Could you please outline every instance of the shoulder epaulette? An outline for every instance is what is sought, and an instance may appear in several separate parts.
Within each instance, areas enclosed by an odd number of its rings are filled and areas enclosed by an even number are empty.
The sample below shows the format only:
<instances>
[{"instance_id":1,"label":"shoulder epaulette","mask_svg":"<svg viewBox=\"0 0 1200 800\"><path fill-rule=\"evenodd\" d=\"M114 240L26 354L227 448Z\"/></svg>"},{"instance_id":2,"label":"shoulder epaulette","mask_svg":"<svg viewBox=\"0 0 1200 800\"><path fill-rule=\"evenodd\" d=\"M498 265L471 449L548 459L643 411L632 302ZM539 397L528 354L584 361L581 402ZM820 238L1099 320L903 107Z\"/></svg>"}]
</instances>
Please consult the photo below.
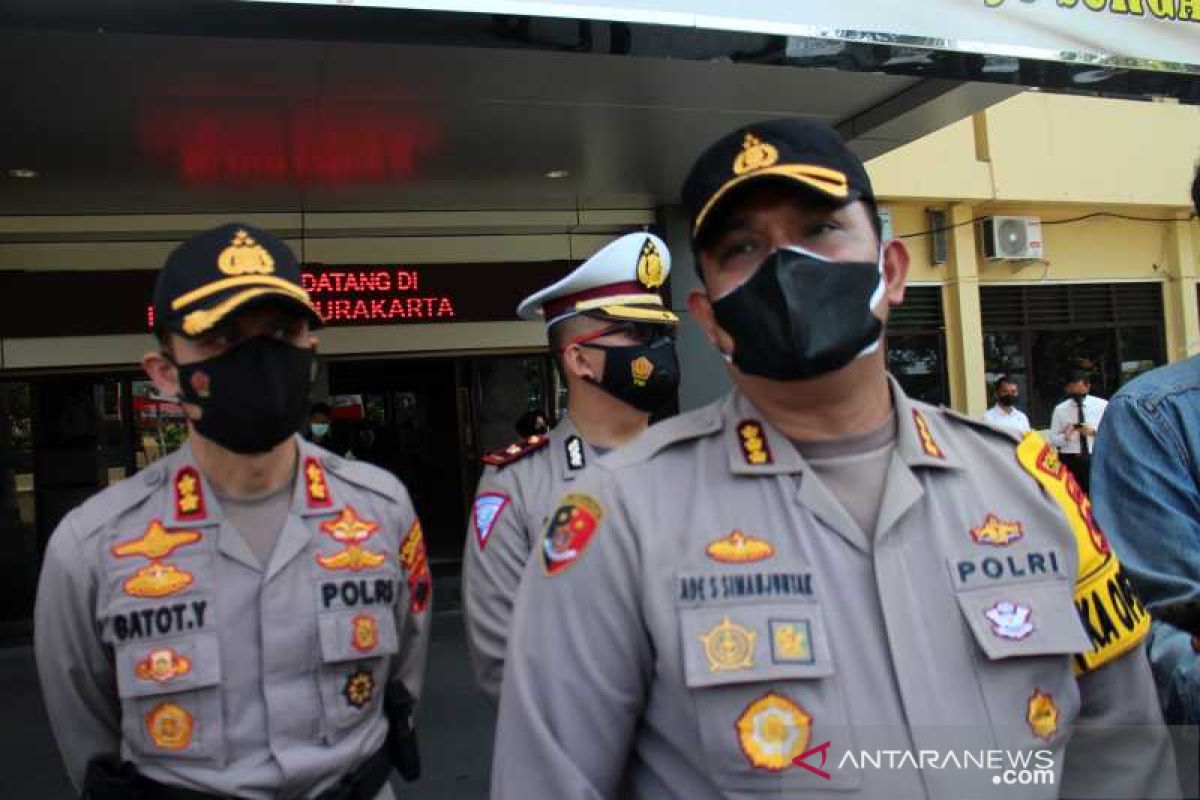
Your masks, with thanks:
<instances>
[{"instance_id":1,"label":"shoulder epaulette","mask_svg":"<svg viewBox=\"0 0 1200 800\"><path fill-rule=\"evenodd\" d=\"M480 460L487 465L501 467L511 464L546 446L549 442L549 437L544 435L534 435L513 443L503 448L492 451L483 455Z\"/></svg>"},{"instance_id":2,"label":"shoulder epaulette","mask_svg":"<svg viewBox=\"0 0 1200 800\"><path fill-rule=\"evenodd\" d=\"M980 418L964 414L948 407L943 406L938 409L942 415L955 422L964 423L977 430L998 436L1012 442L1014 446L1020 443L1022 439L1022 435L1010 429L999 427Z\"/></svg>"},{"instance_id":3,"label":"shoulder epaulette","mask_svg":"<svg viewBox=\"0 0 1200 800\"><path fill-rule=\"evenodd\" d=\"M611 469L648 460L658 453L681 443L714 434L722 430L721 406L724 400L719 400L706 406L665 419L649 427L632 441L603 456L599 461Z\"/></svg>"},{"instance_id":4,"label":"shoulder epaulette","mask_svg":"<svg viewBox=\"0 0 1200 800\"><path fill-rule=\"evenodd\" d=\"M86 500L72 512L77 524L79 520L87 520L91 523L88 527L79 529L79 533L85 537L103 528L106 523L137 506L151 496L163 484L167 477L167 471L162 462L150 466L136 474L109 486Z\"/></svg>"},{"instance_id":5,"label":"shoulder epaulette","mask_svg":"<svg viewBox=\"0 0 1200 800\"><path fill-rule=\"evenodd\" d=\"M374 492L388 498L397 498L399 480L388 471L364 461L348 459L333 455L326 455L318 459L327 471L347 482Z\"/></svg>"}]
</instances>

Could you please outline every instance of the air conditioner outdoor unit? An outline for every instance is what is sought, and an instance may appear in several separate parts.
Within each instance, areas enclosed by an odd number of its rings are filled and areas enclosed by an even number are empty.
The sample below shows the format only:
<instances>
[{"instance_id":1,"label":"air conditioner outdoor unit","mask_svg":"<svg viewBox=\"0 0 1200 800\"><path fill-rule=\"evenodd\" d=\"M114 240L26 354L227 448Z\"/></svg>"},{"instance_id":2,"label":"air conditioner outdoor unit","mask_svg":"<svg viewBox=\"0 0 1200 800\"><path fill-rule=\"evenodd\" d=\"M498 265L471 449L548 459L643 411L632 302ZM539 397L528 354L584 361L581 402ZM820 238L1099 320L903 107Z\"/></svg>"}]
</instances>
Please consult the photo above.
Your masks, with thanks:
<instances>
[{"instance_id":1,"label":"air conditioner outdoor unit","mask_svg":"<svg viewBox=\"0 0 1200 800\"><path fill-rule=\"evenodd\" d=\"M981 221L983 252L986 260L1039 260L1043 258L1044 251L1040 218L1034 217L994 216L985 218Z\"/></svg>"}]
</instances>

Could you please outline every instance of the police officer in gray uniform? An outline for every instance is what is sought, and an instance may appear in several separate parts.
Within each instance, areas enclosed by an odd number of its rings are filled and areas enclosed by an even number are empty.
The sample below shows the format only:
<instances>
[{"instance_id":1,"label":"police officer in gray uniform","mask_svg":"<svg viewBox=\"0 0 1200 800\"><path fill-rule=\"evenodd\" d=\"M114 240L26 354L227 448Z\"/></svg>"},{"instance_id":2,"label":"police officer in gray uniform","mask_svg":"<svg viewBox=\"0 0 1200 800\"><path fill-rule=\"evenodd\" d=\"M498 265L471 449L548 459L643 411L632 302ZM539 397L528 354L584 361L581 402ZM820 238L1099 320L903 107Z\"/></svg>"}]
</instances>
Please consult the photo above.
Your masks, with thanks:
<instances>
[{"instance_id":1,"label":"police officer in gray uniform","mask_svg":"<svg viewBox=\"0 0 1200 800\"><path fill-rule=\"evenodd\" d=\"M545 320L552 349L568 387L568 412L548 435L531 437L485 456L465 544L463 577L467 638L477 680L489 698L498 699L513 601L527 560L545 524L547 507L556 499L559 484L572 481L601 452L619 446L644 431L652 414L674 399L680 376L672 336L678 317L665 307L658 291L670 275L670 255L664 243L655 235L635 232L614 240L561 280L527 297L518 307L519 317Z\"/></svg>"},{"instance_id":2,"label":"police officer in gray uniform","mask_svg":"<svg viewBox=\"0 0 1200 800\"><path fill-rule=\"evenodd\" d=\"M1149 622L1094 520L1089 501L1039 436L1020 439L950 411L913 401L886 375L882 335L889 308L902 302L908 258L901 242L880 240L870 182L862 165L827 125L784 119L750 126L720 140L699 157L684 186L705 291L692 294L689 310L730 364L733 393L710 406L662 422L564 488L518 594L499 714L492 788L493 800L600 798L910 798L1171 796L1178 787L1142 644Z\"/></svg>"},{"instance_id":3,"label":"police officer in gray uniform","mask_svg":"<svg viewBox=\"0 0 1200 800\"><path fill-rule=\"evenodd\" d=\"M392 798L388 776L393 765L415 778L411 707L420 693L429 633L431 584L421 528L406 490L394 477L372 466L339 458L297 436L307 416L319 318L300 282L300 268L284 242L249 225L229 224L196 236L173 251L158 277L153 307L161 349L145 355L142 365L164 397L177 397L188 416L189 438L178 451L102 492L67 514L49 541L38 589L34 624L37 667L51 724L73 785L92 798Z\"/></svg>"}]
</instances>

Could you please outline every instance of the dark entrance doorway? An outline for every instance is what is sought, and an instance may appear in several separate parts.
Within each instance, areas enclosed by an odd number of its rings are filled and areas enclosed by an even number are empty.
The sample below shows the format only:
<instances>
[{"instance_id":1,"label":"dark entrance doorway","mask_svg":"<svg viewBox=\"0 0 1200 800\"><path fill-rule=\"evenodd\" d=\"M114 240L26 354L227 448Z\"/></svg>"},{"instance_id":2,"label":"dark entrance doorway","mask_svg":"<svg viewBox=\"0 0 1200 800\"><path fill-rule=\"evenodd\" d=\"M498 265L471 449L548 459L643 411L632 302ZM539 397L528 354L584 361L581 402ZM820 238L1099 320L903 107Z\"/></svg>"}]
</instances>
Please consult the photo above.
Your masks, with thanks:
<instances>
[{"instance_id":1,"label":"dark entrance doorway","mask_svg":"<svg viewBox=\"0 0 1200 800\"><path fill-rule=\"evenodd\" d=\"M556 410L555 391L549 359L543 354L478 357L351 360L329 362L329 393L334 400L335 420L339 416L337 400L348 398L356 407L356 422L345 421L338 440L346 442L352 457L376 464L398 476L409 491L421 519L431 562L457 572L461 558L468 511L481 470L479 458L484 452L507 445L517 437L512 423L526 410L543 409L551 420Z\"/></svg>"},{"instance_id":2,"label":"dark entrance doorway","mask_svg":"<svg viewBox=\"0 0 1200 800\"><path fill-rule=\"evenodd\" d=\"M422 522L431 561L458 560L465 517L462 502L464 489L460 460L462 444L455 360L449 359L413 359L401 361L342 361L329 364L329 389L332 396L361 398L361 421L339 423L347 428L343 436L353 457L376 465L398 476L408 490Z\"/></svg>"}]
</instances>

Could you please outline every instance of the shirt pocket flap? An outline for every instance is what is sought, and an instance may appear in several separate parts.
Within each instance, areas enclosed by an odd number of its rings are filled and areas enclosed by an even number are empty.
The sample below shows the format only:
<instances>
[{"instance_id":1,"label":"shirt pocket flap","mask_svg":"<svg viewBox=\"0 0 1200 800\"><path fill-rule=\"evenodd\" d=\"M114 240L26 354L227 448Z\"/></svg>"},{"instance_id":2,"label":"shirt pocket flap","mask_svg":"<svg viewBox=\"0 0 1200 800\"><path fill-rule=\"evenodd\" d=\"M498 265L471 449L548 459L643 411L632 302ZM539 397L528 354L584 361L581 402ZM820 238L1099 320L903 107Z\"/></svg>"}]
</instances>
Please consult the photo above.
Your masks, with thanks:
<instances>
[{"instance_id":1,"label":"shirt pocket flap","mask_svg":"<svg viewBox=\"0 0 1200 800\"><path fill-rule=\"evenodd\" d=\"M693 688L718 685L827 677L835 672L820 605L790 602L709 608L685 608L679 610L687 686Z\"/></svg>"},{"instance_id":2,"label":"shirt pocket flap","mask_svg":"<svg viewBox=\"0 0 1200 800\"><path fill-rule=\"evenodd\" d=\"M119 646L116 651L116 660L119 696L124 699L162 695L219 685L222 677L217 634L208 633L165 641L128 643Z\"/></svg>"},{"instance_id":3,"label":"shirt pocket flap","mask_svg":"<svg viewBox=\"0 0 1200 800\"><path fill-rule=\"evenodd\" d=\"M989 659L994 660L1016 657L1077 654L1088 650L1089 642L1076 612L1069 583L1064 580L1018 583L1006 586L958 592L957 596L960 608L978 643Z\"/></svg>"},{"instance_id":4,"label":"shirt pocket flap","mask_svg":"<svg viewBox=\"0 0 1200 800\"><path fill-rule=\"evenodd\" d=\"M390 607L378 610L346 611L322 614L319 620L319 635L324 663L336 663L393 654L398 652L398 639L394 616Z\"/></svg>"}]
</instances>

